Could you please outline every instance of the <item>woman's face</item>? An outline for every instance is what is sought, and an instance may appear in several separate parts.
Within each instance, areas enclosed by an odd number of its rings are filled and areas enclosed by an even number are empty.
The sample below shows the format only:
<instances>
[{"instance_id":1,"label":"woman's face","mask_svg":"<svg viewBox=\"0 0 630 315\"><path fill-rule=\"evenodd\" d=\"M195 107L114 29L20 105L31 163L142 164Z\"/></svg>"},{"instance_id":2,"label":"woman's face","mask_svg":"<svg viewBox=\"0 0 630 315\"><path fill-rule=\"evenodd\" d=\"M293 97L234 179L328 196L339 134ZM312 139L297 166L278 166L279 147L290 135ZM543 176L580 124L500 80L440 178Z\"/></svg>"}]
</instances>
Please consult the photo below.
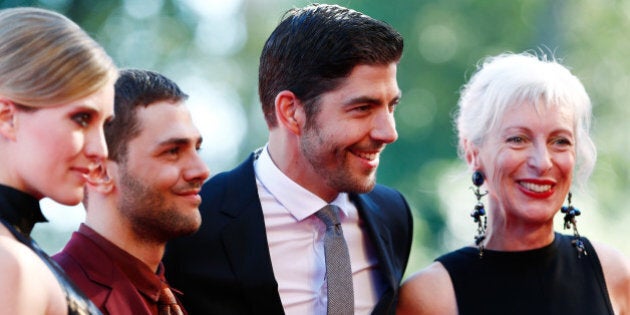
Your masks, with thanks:
<instances>
[{"instance_id":1,"label":"woman's face","mask_svg":"<svg viewBox=\"0 0 630 315\"><path fill-rule=\"evenodd\" d=\"M12 152L14 184L17 188L38 198L48 197L60 203L68 205L78 204L83 199L83 188L88 176L108 155L103 130L104 123L113 117L114 82L111 82L100 90L82 99L70 103L37 109L32 111L16 110L14 147Z\"/></svg>"},{"instance_id":2,"label":"woman's face","mask_svg":"<svg viewBox=\"0 0 630 315\"><path fill-rule=\"evenodd\" d=\"M489 193L490 209L494 216L502 216L505 222L548 223L562 205L571 185L576 153L572 113L568 109L556 106L543 107L537 112L532 103L523 103L509 108L496 128L490 132L482 145L474 153L473 166L483 172L486 178L486 187Z\"/></svg>"}]
</instances>

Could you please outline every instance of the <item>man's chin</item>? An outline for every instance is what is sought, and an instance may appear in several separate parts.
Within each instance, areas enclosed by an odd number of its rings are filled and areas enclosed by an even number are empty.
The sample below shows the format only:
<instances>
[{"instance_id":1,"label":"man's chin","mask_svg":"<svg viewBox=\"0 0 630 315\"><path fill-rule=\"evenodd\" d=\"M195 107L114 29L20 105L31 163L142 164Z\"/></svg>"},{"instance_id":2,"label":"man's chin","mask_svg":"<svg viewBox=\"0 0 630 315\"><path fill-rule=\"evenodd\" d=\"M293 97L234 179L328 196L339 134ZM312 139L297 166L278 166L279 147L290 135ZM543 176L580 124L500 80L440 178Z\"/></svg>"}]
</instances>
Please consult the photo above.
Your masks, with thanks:
<instances>
[{"instance_id":1,"label":"man's chin","mask_svg":"<svg viewBox=\"0 0 630 315\"><path fill-rule=\"evenodd\" d=\"M346 188L347 189L341 190L349 193L358 193L356 194L368 193L372 191L375 186L376 182L374 177L370 177L370 178L363 179L359 181L354 181L353 183L349 183Z\"/></svg>"}]
</instances>

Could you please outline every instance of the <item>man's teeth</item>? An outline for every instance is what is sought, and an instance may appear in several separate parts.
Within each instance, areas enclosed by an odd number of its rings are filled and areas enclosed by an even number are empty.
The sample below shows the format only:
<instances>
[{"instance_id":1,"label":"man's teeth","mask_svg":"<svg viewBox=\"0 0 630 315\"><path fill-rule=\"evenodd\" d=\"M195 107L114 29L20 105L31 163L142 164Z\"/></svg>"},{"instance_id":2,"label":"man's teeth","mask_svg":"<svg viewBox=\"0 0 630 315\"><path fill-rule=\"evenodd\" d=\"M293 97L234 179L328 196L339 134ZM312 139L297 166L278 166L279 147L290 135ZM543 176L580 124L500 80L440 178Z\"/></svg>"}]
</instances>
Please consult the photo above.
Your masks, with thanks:
<instances>
[{"instance_id":1,"label":"man's teeth","mask_svg":"<svg viewBox=\"0 0 630 315\"><path fill-rule=\"evenodd\" d=\"M371 161L377 158L378 154L379 153L368 153L354 152L354 154L364 159L370 160Z\"/></svg>"}]
</instances>

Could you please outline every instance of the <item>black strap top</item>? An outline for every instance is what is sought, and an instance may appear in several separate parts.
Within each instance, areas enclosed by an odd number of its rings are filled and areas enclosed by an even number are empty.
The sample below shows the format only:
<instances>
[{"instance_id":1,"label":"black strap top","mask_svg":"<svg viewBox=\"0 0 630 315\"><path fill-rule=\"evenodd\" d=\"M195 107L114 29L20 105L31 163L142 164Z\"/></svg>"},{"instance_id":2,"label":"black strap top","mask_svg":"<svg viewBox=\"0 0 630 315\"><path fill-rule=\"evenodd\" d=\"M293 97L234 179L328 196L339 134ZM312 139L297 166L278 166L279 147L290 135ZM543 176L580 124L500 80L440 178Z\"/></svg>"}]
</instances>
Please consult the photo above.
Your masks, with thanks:
<instances>
[{"instance_id":1,"label":"black strap top","mask_svg":"<svg viewBox=\"0 0 630 315\"><path fill-rule=\"evenodd\" d=\"M31 196L18 190L0 184L0 221L14 236L17 240L25 245L35 252L49 268L59 282L66 296L69 315L100 315L101 313L98 309L67 277L61 268L39 247L35 241L30 238L30 234L36 222L45 222L47 221L43 215L39 206L39 201Z\"/></svg>"},{"instance_id":2,"label":"black strap top","mask_svg":"<svg viewBox=\"0 0 630 315\"><path fill-rule=\"evenodd\" d=\"M550 245L534 250L511 252L484 250L483 258L480 258L478 248L466 247L442 256L437 259L447 269L454 287L459 313L463 315L519 314L554 315L559 314L584 315L613 314L612 307L608 294L601 266L596 253L591 244L586 238L582 238L588 254L578 257L576 249L571 244L571 236L556 233L554 240Z\"/></svg>"}]
</instances>

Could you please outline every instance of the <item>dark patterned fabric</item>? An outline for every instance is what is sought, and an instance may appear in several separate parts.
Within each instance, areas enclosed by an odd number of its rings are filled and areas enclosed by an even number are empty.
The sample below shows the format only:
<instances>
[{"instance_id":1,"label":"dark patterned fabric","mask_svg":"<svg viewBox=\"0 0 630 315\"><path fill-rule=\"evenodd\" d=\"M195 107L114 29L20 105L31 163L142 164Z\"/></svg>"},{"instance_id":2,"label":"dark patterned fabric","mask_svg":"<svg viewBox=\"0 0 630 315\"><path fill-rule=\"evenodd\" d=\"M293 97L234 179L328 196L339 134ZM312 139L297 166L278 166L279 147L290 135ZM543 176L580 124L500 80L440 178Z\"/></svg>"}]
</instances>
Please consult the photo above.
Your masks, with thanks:
<instances>
[{"instance_id":1,"label":"dark patterned fabric","mask_svg":"<svg viewBox=\"0 0 630 315\"><path fill-rule=\"evenodd\" d=\"M90 300L85 297L66 276L60 267L39 247L35 241L30 238L30 234L36 222L47 222L41 211L38 200L27 194L18 190L6 186L0 185L0 221L14 236L17 240L31 249L44 262L54 275L59 282L65 294L68 306L68 315L90 315L100 315L101 313Z\"/></svg>"}]
</instances>

